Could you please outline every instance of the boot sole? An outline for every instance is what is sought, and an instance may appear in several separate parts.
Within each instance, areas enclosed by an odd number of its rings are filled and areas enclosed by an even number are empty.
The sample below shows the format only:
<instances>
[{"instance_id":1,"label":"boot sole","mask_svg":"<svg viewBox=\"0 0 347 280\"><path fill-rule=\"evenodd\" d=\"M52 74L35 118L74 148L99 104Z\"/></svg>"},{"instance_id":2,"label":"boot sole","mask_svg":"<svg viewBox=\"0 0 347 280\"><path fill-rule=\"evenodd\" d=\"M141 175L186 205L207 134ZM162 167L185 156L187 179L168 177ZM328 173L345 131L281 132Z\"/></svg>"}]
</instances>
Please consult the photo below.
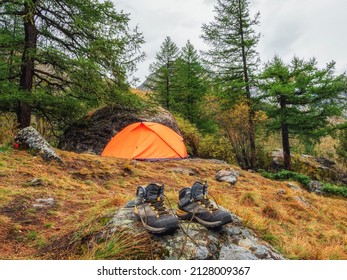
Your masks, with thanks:
<instances>
[{"instance_id":1,"label":"boot sole","mask_svg":"<svg viewBox=\"0 0 347 280\"><path fill-rule=\"evenodd\" d=\"M194 220L195 220L202 225L208 228L211 228L218 227L231 222L232 220L230 215L227 216L222 219L224 220L212 222L205 221L196 216L194 216ZM193 216L193 214L180 209L177 209L176 212L177 217L180 219L187 220L191 220Z\"/></svg>"}]
</instances>

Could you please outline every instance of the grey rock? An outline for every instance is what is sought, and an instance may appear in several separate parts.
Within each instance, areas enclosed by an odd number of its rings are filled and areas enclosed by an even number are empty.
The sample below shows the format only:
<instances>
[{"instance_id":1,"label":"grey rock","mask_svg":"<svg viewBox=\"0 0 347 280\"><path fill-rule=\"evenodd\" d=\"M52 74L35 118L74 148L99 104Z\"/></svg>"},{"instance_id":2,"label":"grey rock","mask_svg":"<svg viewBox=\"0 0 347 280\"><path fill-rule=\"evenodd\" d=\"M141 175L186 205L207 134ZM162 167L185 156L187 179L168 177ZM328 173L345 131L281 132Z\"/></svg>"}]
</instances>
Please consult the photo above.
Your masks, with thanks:
<instances>
[{"instance_id":1,"label":"grey rock","mask_svg":"<svg viewBox=\"0 0 347 280\"><path fill-rule=\"evenodd\" d=\"M200 246L199 246L196 251L195 258L193 259L200 260L204 260L208 259L209 255L209 251L206 247Z\"/></svg>"},{"instance_id":2,"label":"grey rock","mask_svg":"<svg viewBox=\"0 0 347 280\"><path fill-rule=\"evenodd\" d=\"M40 178L35 178L31 180L28 184L28 185L33 186L44 186L45 184L44 180Z\"/></svg>"},{"instance_id":3,"label":"grey rock","mask_svg":"<svg viewBox=\"0 0 347 280\"><path fill-rule=\"evenodd\" d=\"M231 236L235 236L243 234L242 233L242 229L241 231L240 227L233 227L229 228L226 228L227 233Z\"/></svg>"},{"instance_id":4,"label":"grey rock","mask_svg":"<svg viewBox=\"0 0 347 280\"><path fill-rule=\"evenodd\" d=\"M267 247L261 244L259 245L258 245L254 247L252 249L254 248L254 252L253 252L256 257L261 259L265 259L271 256L269 256L269 251Z\"/></svg>"},{"instance_id":5,"label":"grey rock","mask_svg":"<svg viewBox=\"0 0 347 280\"><path fill-rule=\"evenodd\" d=\"M133 213L132 203L127 203L127 207L119 209L114 215L112 219L101 234L101 239L109 238L113 234L121 230L128 230L131 232L148 235L151 240L150 244L155 244L153 251L153 259L170 259L175 260L180 259L195 260L193 259L205 260L209 259L214 260L222 259L221 260L234 259L242 260L265 259L285 259L278 252L269 245L257 237L253 231L244 227L240 218L231 213L233 222L222 227L213 229L208 229L196 222L180 221L180 228L171 234L161 235L148 234L140 221L138 221Z\"/></svg>"},{"instance_id":6,"label":"grey rock","mask_svg":"<svg viewBox=\"0 0 347 280\"><path fill-rule=\"evenodd\" d=\"M175 168L171 168L170 170L171 172L185 175L194 176L197 174L197 171L189 168L182 168L179 167Z\"/></svg>"},{"instance_id":7,"label":"grey rock","mask_svg":"<svg viewBox=\"0 0 347 280\"><path fill-rule=\"evenodd\" d=\"M323 185L318 181L312 180L311 182L310 180L309 187L309 191L312 192L316 192L316 190L322 191L322 189Z\"/></svg>"},{"instance_id":8,"label":"grey rock","mask_svg":"<svg viewBox=\"0 0 347 280\"><path fill-rule=\"evenodd\" d=\"M16 143L17 142L22 146L24 146L35 151L35 152L39 153L42 158L46 161L56 160L58 162L63 164L62 160L56 153L49 143L32 127L27 127L19 131L15 138Z\"/></svg>"},{"instance_id":9,"label":"grey rock","mask_svg":"<svg viewBox=\"0 0 347 280\"><path fill-rule=\"evenodd\" d=\"M260 258L258 258L248 250L245 249L234 244L223 245L220 251L219 260L257 260Z\"/></svg>"},{"instance_id":10,"label":"grey rock","mask_svg":"<svg viewBox=\"0 0 347 280\"><path fill-rule=\"evenodd\" d=\"M217 181L222 182L227 182L231 184L235 184L237 181L237 179L240 174L239 172L231 169L229 170L221 170L216 173L215 178Z\"/></svg>"},{"instance_id":11,"label":"grey rock","mask_svg":"<svg viewBox=\"0 0 347 280\"><path fill-rule=\"evenodd\" d=\"M36 199L35 202L37 203L33 204L33 207L38 208L52 207L53 206L55 202L54 198L39 198L41 199Z\"/></svg>"},{"instance_id":12,"label":"grey rock","mask_svg":"<svg viewBox=\"0 0 347 280\"><path fill-rule=\"evenodd\" d=\"M316 193L318 195L324 195L325 193L323 190L317 189L313 192Z\"/></svg>"},{"instance_id":13,"label":"grey rock","mask_svg":"<svg viewBox=\"0 0 347 280\"><path fill-rule=\"evenodd\" d=\"M130 201L123 207L127 208L131 208L135 207L135 200L131 200L133 201Z\"/></svg>"},{"instance_id":14,"label":"grey rock","mask_svg":"<svg viewBox=\"0 0 347 280\"><path fill-rule=\"evenodd\" d=\"M282 195L286 194L286 191L283 189L279 189L277 192L278 195Z\"/></svg>"},{"instance_id":15,"label":"grey rock","mask_svg":"<svg viewBox=\"0 0 347 280\"><path fill-rule=\"evenodd\" d=\"M282 167L284 163L283 154L283 150L281 149L276 149L271 152L271 156L273 164L277 167Z\"/></svg>"}]
</instances>

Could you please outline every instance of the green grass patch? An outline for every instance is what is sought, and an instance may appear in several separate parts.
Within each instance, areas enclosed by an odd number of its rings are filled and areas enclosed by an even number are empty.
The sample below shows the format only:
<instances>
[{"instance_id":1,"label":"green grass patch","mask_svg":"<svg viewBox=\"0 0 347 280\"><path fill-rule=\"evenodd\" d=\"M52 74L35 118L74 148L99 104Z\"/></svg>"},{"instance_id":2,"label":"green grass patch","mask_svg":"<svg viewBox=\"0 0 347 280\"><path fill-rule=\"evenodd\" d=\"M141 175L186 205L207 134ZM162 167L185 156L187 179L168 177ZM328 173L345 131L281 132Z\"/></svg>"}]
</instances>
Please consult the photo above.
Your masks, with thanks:
<instances>
[{"instance_id":1,"label":"green grass patch","mask_svg":"<svg viewBox=\"0 0 347 280\"><path fill-rule=\"evenodd\" d=\"M290 171L286 170L281 170L280 172L276 173L271 173L264 171L260 171L260 173L263 177L274 180L291 180L296 181L300 183L307 189L309 189L310 181L311 181L310 177L307 176L300 173ZM338 196L347 197L347 187L335 185L330 183L323 183L323 187L322 189L324 193Z\"/></svg>"},{"instance_id":2,"label":"green grass patch","mask_svg":"<svg viewBox=\"0 0 347 280\"><path fill-rule=\"evenodd\" d=\"M46 228L52 228L53 227L53 223L47 223L43 226Z\"/></svg>"},{"instance_id":3,"label":"green grass patch","mask_svg":"<svg viewBox=\"0 0 347 280\"><path fill-rule=\"evenodd\" d=\"M272 245L276 245L274 246L278 245L278 240L276 236L269 232L264 232L266 233L262 234L262 239L266 241Z\"/></svg>"},{"instance_id":4,"label":"green grass patch","mask_svg":"<svg viewBox=\"0 0 347 280\"><path fill-rule=\"evenodd\" d=\"M308 188L311 180L310 177L307 176L300 173L295 172L286 170L281 170L280 172L276 173L270 173L265 171L261 171L260 174L264 177L269 179L278 180L292 180L296 181L300 183L305 187Z\"/></svg>"},{"instance_id":5,"label":"green grass patch","mask_svg":"<svg viewBox=\"0 0 347 280\"><path fill-rule=\"evenodd\" d=\"M322 190L326 193L334 195L346 197L347 199L347 188L345 187L335 185L328 183L324 183L323 186Z\"/></svg>"},{"instance_id":6,"label":"green grass patch","mask_svg":"<svg viewBox=\"0 0 347 280\"><path fill-rule=\"evenodd\" d=\"M27 235L28 236L26 236L28 240L32 241L37 239L38 235L39 235L38 232L34 231L30 231Z\"/></svg>"},{"instance_id":7,"label":"green grass patch","mask_svg":"<svg viewBox=\"0 0 347 280\"><path fill-rule=\"evenodd\" d=\"M1 145L0 148L0 153L7 153L11 151L12 149L13 148L9 145Z\"/></svg>"}]
</instances>

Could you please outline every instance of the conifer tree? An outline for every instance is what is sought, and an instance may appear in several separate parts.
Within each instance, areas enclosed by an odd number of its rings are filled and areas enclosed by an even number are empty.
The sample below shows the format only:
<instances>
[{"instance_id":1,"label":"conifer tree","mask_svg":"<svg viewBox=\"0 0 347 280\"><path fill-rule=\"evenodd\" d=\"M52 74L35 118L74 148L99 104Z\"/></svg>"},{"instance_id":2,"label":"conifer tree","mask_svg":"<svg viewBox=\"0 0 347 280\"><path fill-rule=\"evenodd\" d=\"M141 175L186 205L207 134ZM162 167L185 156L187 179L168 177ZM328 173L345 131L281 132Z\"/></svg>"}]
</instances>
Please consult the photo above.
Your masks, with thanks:
<instances>
[{"instance_id":1,"label":"conifer tree","mask_svg":"<svg viewBox=\"0 0 347 280\"><path fill-rule=\"evenodd\" d=\"M335 63L333 62L327 64L325 68L319 69L315 59L311 59L307 61L294 57L290 64L285 64L279 57L275 57L272 61L267 64L263 72L262 77L263 81L261 87L264 93L261 98L265 103L266 112L269 118L269 123L267 127L270 131L280 131L282 136L283 155L285 168L291 170L291 160L290 137L295 136L307 139L317 139L327 133L328 129L332 129L333 124L329 121L329 117L341 115L346 106L346 101L344 95L346 91L345 75L335 75Z\"/></svg>"},{"instance_id":2,"label":"conifer tree","mask_svg":"<svg viewBox=\"0 0 347 280\"><path fill-rule=\"evenodd\" d=\"M179 86L177 82L177 60L179 56L179 49L176 44L172 41L170 37L166 37L159 50L156 54L156 61L150 65L150 74L145 84L146 87L153 91L154 95L153 96L156 101L168 110L172 109L174 101L174 95L178 90Z\"/></svg>"},{"instance_id":3,"label":"conifer tree","mask_svg":"<svg viewBox=\"0 0 347 280\"><path fill-rule=\"evenodd\" d=\"M200 104L207 90L206 81L206 72L202 65L197 51L189 40L188 40L186 44L182 49L180 57L177 61L177 78L180 85L179 92L174 97L176 106L175 110L191 122L195 124L199 127L202 127L204 122L201 118L200 109Z\"/></svg>"},{"instance_id":4,"label":"conifer tree","mask_svg":"<svg viewBox=\"0 0 347 280\"><path fill-rule=\"evenodd\" d=\"M5 104L0 109L9 110L16 112L20 128L30 125L32 113L43 116L50 120L60 121L68 116L72 116L93 106L97 106L106 101L116 98L117 94L128 88L127 77L135 68L137 62L143 58L143 54L138 50L143 41L143 36L136 30L130 30L128 26L129 16L121 12L117 12L112 1L84 0L0 0L0 7L0 77L1 81L0 92L0 103Z\"/></svg>"},{"instance_id":5,"label":"conifer tree","mask_svg":"<svg viewBox=\"0 0 347 280\"><path fill-rule=\"evenodd\" d=\"M215 7L215 16L213 21L208 24L203 24L202 29L203 32L202 37L209 47L209 50L205 52L206 61L209 66L211 71L215 74L219 90L224 103L234 105L240 102L246 102L249 108L248 113L248 130L247 132L249 145L246 162L251 163L247 168L254 168L255 160L255 132L254 123L255 111L253 107L251 94L254 81L254 77L258 62L258 55L255 49L259 39L259 35L254 31L254 27L258 24L259 12L252 19L249 12L249 0L217 0Z\"/></svg>"}]
</instances>

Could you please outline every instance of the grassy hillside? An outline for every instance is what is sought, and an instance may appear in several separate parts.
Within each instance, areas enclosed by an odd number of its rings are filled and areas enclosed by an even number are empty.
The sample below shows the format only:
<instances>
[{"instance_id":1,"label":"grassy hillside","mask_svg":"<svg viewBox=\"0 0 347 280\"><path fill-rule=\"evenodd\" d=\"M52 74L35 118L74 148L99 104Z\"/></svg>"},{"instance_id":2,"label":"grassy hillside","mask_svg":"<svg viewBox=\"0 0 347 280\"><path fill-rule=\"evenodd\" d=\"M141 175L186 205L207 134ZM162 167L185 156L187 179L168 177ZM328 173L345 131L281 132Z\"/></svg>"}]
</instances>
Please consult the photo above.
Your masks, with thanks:
<instances>
[{"instance_id":1,"label":"grassy hillside","mask_svg":"<svg viewBox=\"0 0 347 280\"><path fill-rule=\"evenodd\" d=\"M272 181L250 172L242 171L238 181L234 187L214 180L215 173L219 170L231 167L238 168L207 160L188 160L154 163L105 158L94 155L69 153L64 151L57 151L67 165L63 166L56 163L47 163L29 151L20 151L9 148L1 148L0 156L0 259L78 259L103 258L102 250L117 250L115 245L99 244L90 242L112 217L112 213L134 198L137 185L146 185L151 182L166 183L166 194L170 200L172 207L176 208L178 192L182 187L191 185L196 180L208 180L210 188L209 192L214 196L218 203L241 217L246 225L256 231L258 235L277 248L285 257L293 259L347 259L347 200L335 197L321 197L303 190L289 187L287 182ZM120 246L122 249L113 254L117 258L146 258L145 248L137 247L133 240L121 234L116 238L128 244ZM49 198L48 202L37 200Z\"/></svg>"}]
</instances>

